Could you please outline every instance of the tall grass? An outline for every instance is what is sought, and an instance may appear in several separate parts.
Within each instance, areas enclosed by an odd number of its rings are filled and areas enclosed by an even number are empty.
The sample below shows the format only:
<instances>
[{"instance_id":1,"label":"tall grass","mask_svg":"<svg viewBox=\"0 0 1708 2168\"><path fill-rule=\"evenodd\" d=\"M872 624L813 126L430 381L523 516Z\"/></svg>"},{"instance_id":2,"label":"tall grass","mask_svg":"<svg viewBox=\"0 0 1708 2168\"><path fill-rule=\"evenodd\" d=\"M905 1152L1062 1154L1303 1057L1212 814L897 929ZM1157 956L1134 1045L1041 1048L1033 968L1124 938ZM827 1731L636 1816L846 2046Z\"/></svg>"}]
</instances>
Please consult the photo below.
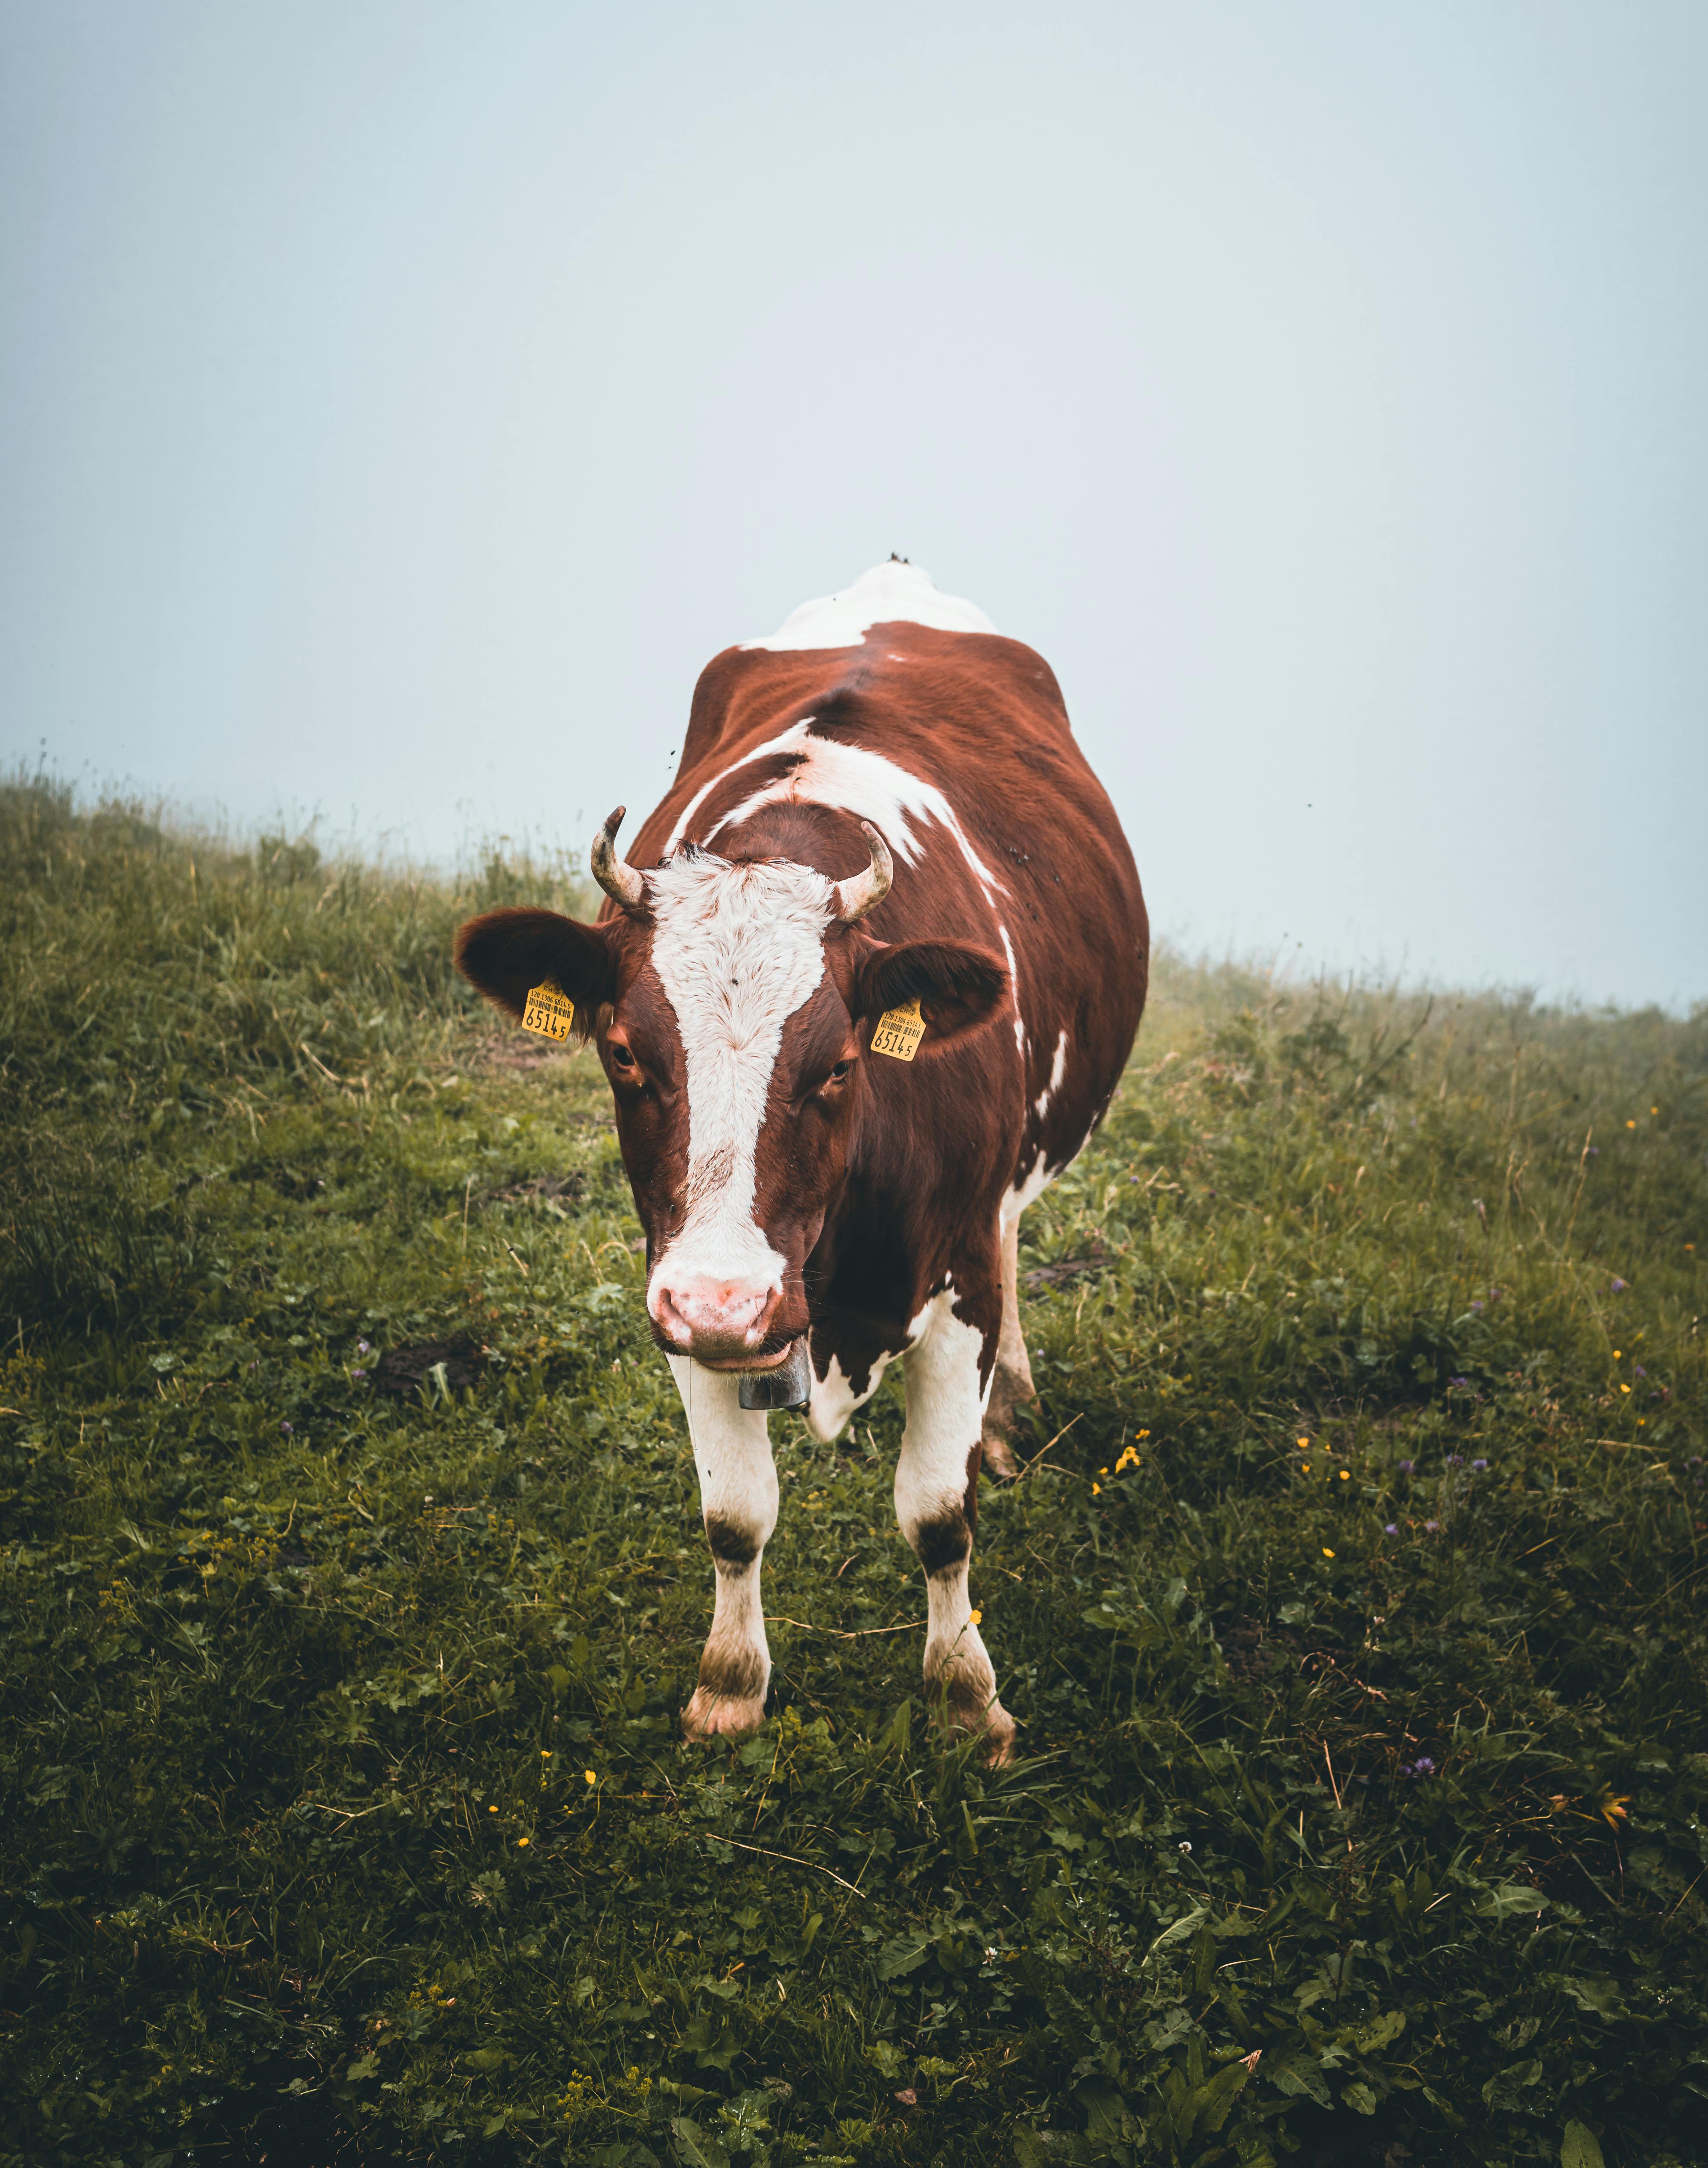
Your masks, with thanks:
<instances>
[{"instance_id":1,"label":"tall grass","mask_svg":"<svg viewBox=\"0 0 1708 2168\"><path fill-rule=\"evenodd\" d=\"M1028 1219L1025 1320L1041 1393L1026 1480L983 1498L974 1591L1024 1751L1000 1773L937 1735L918 1683L920 1591L887 1500L902 1405L886 1388L838 1449L773 1419L786 1502L767 1566L774 1714L754 1740L710 1756L678 1741L710 1590L680 1412L641 1326L635 1227L599 1074L587 1056L541 1059L460 993L447 967L454 923L487 901L577 894L568 870L496 859L458 881L322 861L301 837L241 848L22 781L0 794L0 1622L8 1649L0 1719L0 2163L235 2161L898 2162L1696 2162L1708 2121L1701 1248L1708 1241L1708 1019L1548 1011L1523 1001L1303 985L1163 958L1151 1020L1104 1131ZM373 1389L386 1351L452 1339L487 1355L470 1390L428 1367L412 1398Z\"/></svg>"}]
</instances>

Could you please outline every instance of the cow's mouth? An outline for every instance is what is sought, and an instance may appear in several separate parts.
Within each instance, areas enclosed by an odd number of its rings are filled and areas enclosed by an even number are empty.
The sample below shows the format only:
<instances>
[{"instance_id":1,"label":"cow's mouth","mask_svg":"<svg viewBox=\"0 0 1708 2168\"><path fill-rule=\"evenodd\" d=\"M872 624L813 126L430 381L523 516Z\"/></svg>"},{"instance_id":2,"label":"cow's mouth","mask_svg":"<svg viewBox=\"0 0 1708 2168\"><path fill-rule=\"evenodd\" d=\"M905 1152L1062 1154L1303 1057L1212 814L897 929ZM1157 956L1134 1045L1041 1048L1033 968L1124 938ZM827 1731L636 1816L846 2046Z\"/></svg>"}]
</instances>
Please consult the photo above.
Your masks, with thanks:
<instances>
[{"instance_id":1,"label":"cow's mouth","mask_svg":"<svg viewBox=\"0 0 1708 2168\"><path fill-rule=\"evenodd\" d=\"M655 1342L668 1355L688 1358L701 1368L728 1374L761 1374L785 1367L805 1328L801 1323L773 1329L751 1345L737 1335L723 1336L705 1332L673 1336L654 1318L650 1320Z\"/></svg>"},{"instance_id":2,"label":"cow's mouth","mask_svg":"<svg viewBox=\"0 0 1708 2168\"><path fill-rule=\"evenodd\" d=\"M702 1356L689 1350L692 1358L700 1368L725 1374L758 1374L783 1368L789 1361L798 1335L792 1334L774 1349L747 1352L737 1355Z\"/></svg>"}]
</instances>

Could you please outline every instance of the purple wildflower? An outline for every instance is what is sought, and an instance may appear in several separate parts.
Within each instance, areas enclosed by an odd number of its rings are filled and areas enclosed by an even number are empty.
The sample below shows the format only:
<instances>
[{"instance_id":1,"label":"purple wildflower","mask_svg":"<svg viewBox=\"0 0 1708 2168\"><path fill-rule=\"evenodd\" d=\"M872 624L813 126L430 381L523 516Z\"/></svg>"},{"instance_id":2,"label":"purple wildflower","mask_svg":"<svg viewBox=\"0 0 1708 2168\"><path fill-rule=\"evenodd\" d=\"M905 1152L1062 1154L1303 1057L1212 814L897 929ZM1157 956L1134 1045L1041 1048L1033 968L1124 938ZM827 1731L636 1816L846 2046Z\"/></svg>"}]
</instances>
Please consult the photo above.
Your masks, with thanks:
<instances>
[{"instance_id":1,"label":"purple wildflower","mask_svg":"<svg viewBox=\"0 0 1708 2168\"><path fill-rule=\"evenodd\" d=\"M1473 1299L1468 1306L1472 1313L1481 1313L1486 1306L1482 1299Z\"/></svg>"},{"instance_id":2,"label":"purple wildflower","mask_svg":"<svg viewBox=\"0 0 1708 2168\"><path fill-rule=\"evenodd\" d=\"M1615 1294L1620 1294L1627 1290L1628 1283L1623 1278L1615 1277L1611 1283L1611 1290Z\"/></svg>"},{"instance_id":3,"label":"purple wildflower","mask_svg":"<svg viewBox=\"0 0 1708 2168\"><path fill-rule=\"evenodd\" d=\"M279 1428L282 1433L288 1435L291 1433L293 1427L288 1420L281 1420Z\"/></svg>"},{"instance_id":4,"label":"purple wildflower","mask_svg":"<svg viewBox=\"0 0 1708 2168\"><path fill-rule=\"evenodd\" d=\"M360 1338L356 1344L356 1352L361 1354L365 1355L370 1352L370 1343L364 1338Z\"/></svg>"},{"instance_id":5,"label":"purple wildflower","mask_svg":"<svg viewBox=\"0 0 1708 2168\"><path fill-rule=\"evenodd\" d=\"M1634 1366L1634 1374L1639 1377L1644 1377L1647 1374L1645 1366L1639 1364Z\"/></svg>"},{"instance_id":6,"label":"purple wildflower","mask_svg":"<svg viewBox=\"0 0 1708 2168\"><path fill-rule=\"evenodd\" d=\"M356 1368L352 1370L351 1374L353 1379L364 1378L368 1374L364 1368Z\"/></svg>"},{"instance_id":7,"label":"purple wildflower","mask_svg":"<svg viewBox=\"0 0 1708 2168\"><path fill-rule=\"evenodd\" d=\"M1413 1473L1415 1464L1412 1459L1402 1459L1398 1464L1399 1473L1407 1476Z\"/></svg>"},{"instance_id":8,"label":"purple wildflower","mask_svg":"<svg viewBox=\"0 0 1708 2168\"><path fill-rule=\"evenodd\" d=\"M1461 1389L1468 1389L1470 1383L1468 1377L1461 1375L1451 1378L1449 1382L1451 1388Z\"/></svg>"},{"instance_id":9,"label":"purple wildflower","mask_svg":"<svg viewBox=\"0 0 1708 2168\"><path fill-rule=\"evenodd\" d=\"M1397 1523L1391 1522L1385 1526L1384 1533L1389 1536L1397 1536L1399 1532Z\"/></svg>"},{"instance_id":10,"label":"purple wildflower","mask_svg":"<svg viewBox=\"0 0 1708 2168\"><path fill-rule=\"evenodd\" d=\"M1479 1472L1487 1470L1488 1463L1486 1458L1478 1458L1473 1459L1471 1464L1473 1470Z\"/></svg>"},{"instance_id":11,"label":"purple wildflower","mask_svg":"<svg viewBox=\"0 0 1708 2168\"><path fill-rule=\"evenodd\" d=\"M1440 1526L1439 1521L1430 1519L1425 1521L1423 1524L1425 1531L1429 1533L1438 1533Z\"/></svg>"},{"instance_id":12,"label":"purple wildflower","mask_svg":"<svg viewBox=\"0 0 1708 2168\"><path fill-rule=\"evenodd\" d=\"M1446 1464L1450 1467L1456 1467L1462 1466L1464 1462L1464 1455L1455 1453L1448 1456Z\"/></svg>"},{"instance_id":13,"label":"purple wildflower","mask_svg":"<svg viewBox=\"0 0 1708 2168\"><path fill-rule=\"evenodd\" d=\"M1432 1757L1420 1755L1412 1764L1400 1764L1397 1772L1401 1777L1415 1781L1425 1779L1435 1774L1436 1766Z\"/></svg>"}]
</instances>

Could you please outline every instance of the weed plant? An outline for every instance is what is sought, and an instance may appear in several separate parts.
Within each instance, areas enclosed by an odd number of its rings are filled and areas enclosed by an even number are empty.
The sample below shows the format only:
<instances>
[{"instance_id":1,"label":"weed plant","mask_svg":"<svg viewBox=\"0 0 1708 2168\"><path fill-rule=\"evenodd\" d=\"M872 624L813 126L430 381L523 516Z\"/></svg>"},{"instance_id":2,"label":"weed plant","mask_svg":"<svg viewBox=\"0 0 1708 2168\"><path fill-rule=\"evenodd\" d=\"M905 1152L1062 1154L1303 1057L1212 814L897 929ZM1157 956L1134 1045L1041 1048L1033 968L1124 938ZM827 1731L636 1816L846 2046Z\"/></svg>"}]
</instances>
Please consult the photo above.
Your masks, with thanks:
<instances>
[{"instance_id":1,"label":"weed plant","mask_svg":"<svg viewBox=\"0 0 1708 2168\"><path fill-rule=\"evenodd\" d=\"M1025 1325L1040 1392L1024 1480L983 1492L973 1590L1023 1751L1001 1772L939 1734L918 1683L923 1594L889 1501L902 1405L889 1386L834 1448L773 1417L785 1506L765 1565L774 1698L760 1735L712 1753L679 1740L712 1586L679 1405L644 1329L636 1231L598 1068L514 1034L464 995L447 964L457 919L513 895L573 896L563 869L493 862L462 884L330 863L283 837L240 851L24 780L0 794L0 2163L394 2161L747 2164L1516 2163L1633 2168L1708 2160L1702 1249L1708 1242L1708 1019L1551 1012L1523 1002L1300 988L1170 963L1106 1129L1024 1225ZM424 1348L405 1395L375 1389L382 1358Z\"/></svg>"}]
</instances>

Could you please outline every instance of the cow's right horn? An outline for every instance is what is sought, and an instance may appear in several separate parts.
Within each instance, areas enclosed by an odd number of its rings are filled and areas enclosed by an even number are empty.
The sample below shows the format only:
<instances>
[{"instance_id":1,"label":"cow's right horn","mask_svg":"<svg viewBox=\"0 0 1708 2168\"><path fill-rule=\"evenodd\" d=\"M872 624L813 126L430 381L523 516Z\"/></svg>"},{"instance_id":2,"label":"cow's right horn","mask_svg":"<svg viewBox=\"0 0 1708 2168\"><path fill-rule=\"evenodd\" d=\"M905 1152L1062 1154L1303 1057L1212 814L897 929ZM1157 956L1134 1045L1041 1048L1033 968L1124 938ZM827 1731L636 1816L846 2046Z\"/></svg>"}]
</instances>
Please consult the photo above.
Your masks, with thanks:
<instances>
[{"instance_id":1,"label":"cow's right horn","mask_svg":"<svg viewBox=\"0 0 1708 2168\"><path fill-rule=\"evenodd\" d=\"M892 859L883 837L870 823L862 820L859 824L870 851L870 865L862 873L833 884L835 918L844 923L852 923L881 902L890 890L893 877Z\"/></svg>"},{"instance_id":2,"label":"cow's right horn","mask_svg":"<svg viewBox=\"0 0 1708 2168\"><path fill-rule=\"evenodd\" d=\"M615 853L615 837L625 816L626 807L620 805L609 815L593 841L589 855L590 869L601 888L625 911L635 911L643 905L645 890L643 876Z\"/></svg>"}]
</instances>

